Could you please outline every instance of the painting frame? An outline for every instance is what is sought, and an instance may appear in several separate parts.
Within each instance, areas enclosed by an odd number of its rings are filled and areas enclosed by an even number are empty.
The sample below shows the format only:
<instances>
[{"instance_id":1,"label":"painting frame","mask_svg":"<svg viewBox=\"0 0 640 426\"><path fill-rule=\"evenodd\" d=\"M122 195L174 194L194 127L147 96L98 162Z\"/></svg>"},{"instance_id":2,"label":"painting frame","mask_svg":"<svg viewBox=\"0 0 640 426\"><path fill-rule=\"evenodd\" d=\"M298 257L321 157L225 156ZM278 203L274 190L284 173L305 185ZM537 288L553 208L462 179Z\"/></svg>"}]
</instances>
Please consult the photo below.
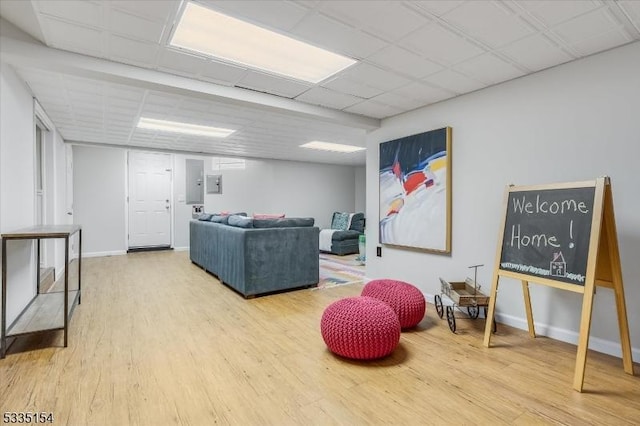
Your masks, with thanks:
<instances>
[{"instance_id":1,"label":"painting frame","mask_svg":"<svg viewBox=\"0 0 640 426\"><path fill-rule=\"evenodd\" d=\"M452 128L447 126L379 143L378 171L379 181L379 244L412 249L439 254L451 254L452 214Z\"/></svg>"}]
</instances>

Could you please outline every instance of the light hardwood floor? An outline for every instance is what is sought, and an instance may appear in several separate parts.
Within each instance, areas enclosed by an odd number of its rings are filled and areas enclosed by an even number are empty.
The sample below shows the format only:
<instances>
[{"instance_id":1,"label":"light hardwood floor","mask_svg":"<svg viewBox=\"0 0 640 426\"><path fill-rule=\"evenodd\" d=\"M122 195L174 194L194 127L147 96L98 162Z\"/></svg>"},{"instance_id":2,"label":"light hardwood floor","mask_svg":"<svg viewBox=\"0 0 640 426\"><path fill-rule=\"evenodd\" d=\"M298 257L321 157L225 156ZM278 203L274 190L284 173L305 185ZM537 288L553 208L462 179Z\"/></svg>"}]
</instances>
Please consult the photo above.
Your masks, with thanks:
<instances>
[{"instance_id":1,"label":"light hardwood floor","mask_svg":"<svg viewBox=\"0 0 640 426\"><path fill-rule=\"evenodd\" d=\"M85 425L180 425L397 424L556 424L637 425L640 420L640 377L625 374L618 358L589 352L583 394L572 389L576 347L546 338L530 339L526 332L500 326L489 350L482 346L484 321L458 321L459 334L452 334L430 304L427 315L416 330L402 333L399 346L391 356L380 361L364 363L340 359L327 351L318 327L324 307L339 298L358 295L363 285L351 285L322 290L304 290L246 300L191 263L186 252L151 252L112 257L83 259L83 298L72 319L68 348L61 348L61 333L16 340L5 360L0 360L0 411L52 411L56 424Z\"/></svg>"}]
</instances>

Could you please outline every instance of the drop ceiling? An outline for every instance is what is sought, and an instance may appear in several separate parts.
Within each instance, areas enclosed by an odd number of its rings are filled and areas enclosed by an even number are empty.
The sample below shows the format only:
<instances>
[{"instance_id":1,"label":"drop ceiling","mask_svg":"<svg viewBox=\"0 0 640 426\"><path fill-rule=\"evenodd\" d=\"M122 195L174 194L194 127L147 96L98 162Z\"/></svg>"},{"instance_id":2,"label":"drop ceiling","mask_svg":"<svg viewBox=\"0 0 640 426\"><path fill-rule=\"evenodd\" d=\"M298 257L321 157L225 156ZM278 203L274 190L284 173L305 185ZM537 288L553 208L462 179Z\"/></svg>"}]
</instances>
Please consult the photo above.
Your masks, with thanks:
<instances>
[{"instance_id":1,"label":"drop ceiling","mask_svg":"<svg viewBox=\"0 0 640 426\"><path fill-rule=\"evenodd\" d=\"M213 60L168 47L171 32L185 3L181 1L91 1L3 0L0 5L3 20L1 58L16 69L67 141L248 157L272 158L340 164L364 164L365 153L342 154L317 152L299 148L300 143L318 140L364 146L366 132L379 127L381 119L468 93L640 39L640 2L630 1L199 1L205 6L357 60L357 64L315 85ZM220 139L173 135L135 128L140 116L237 129L230 138Z\"/></svg>"}]
</instances>

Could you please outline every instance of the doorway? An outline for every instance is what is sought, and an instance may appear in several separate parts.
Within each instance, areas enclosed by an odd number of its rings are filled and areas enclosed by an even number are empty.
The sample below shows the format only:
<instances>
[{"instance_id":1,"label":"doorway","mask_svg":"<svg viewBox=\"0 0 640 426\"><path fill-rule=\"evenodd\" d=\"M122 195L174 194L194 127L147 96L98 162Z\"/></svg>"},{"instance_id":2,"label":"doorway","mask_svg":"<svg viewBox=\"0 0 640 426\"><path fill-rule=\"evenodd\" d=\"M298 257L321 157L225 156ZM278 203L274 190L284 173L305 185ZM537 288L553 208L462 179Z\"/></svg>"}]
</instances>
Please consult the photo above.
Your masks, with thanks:
<instances>
[{"instance_id":1,"label":"doorway","mask_svg":"<svg viewBox=\"0 0 640 426\"><path fill-rule=\"evenodd\" d=\"M172 154L133 151L129 151L128 158L128 250L171 248L171 211L172 199L171 195L172 183Z\"/></svg>"}]
</instances>

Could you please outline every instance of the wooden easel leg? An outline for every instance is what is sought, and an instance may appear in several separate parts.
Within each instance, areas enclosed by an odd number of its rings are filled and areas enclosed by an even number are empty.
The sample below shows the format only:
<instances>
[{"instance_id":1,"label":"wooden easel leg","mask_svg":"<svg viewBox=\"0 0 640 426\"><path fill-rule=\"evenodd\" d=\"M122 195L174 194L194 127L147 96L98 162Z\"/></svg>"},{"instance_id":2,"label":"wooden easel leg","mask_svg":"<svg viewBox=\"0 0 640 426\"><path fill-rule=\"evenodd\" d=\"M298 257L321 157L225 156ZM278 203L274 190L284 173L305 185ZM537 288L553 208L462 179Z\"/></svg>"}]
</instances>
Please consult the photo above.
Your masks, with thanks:
<instances>
[{"instance_id":1,"label":"wooden easel leg","mask_svg":"<svg viewBox=\"0 0 640 426\"><path fill-rule=\"evenodd\" d=\"M616 228L612 194L610 185L606 185L605 194L604 216L603 220L604 230L609 257L613 287L617 312L622 354L624 371L628 374L634 375L632 353L627 316L622 274Z\"/></svg>"},{"instance_id":2,"label":"wooden easel leg","mask_svg":"<svg viewBox=\"0 0 640 426\"><path fill-rule=\"evenodd\" d=\"M483 342L485 347L490 347L490 341L493 329L495 310L496 299L497 295L498 281L499 278L497 272L494 274L488 307L489 308L487 317L485 319L485 333Z\"/></svg>"},{"instance_id":3,"label":"wooden easel leg","mask_svg":"<svg viewBox=\"0 0 640 426\"><path fill-rule=\"evenodd\" d=\"M532 311L530 297L530 293L528 284L528 281L522 280L522 285L524 300L525 308L527 317L528 329L530 337L536 338L535 328Z\"/></svg>"},{"instance_id":4,"label":"wooden easel leg","mask_svg":"<svg viewBox=\"0 0 640 426\"><path fill-rule=\"evenodd\" d=\"M593 304L594 292L594 283L592 282L586 285L583 301L579 339L577 353L575 370L574 375L573 387L577 392L582 392L583 387L589 338Z\"/></svg>"},{"instance_id":5,"label":"wooden easel leg","mask_svg":"<svg viewBox=\"0 0 640 426\"><path fill-rule=\"evenodd\" d=\"M614 290L615 294L618 320L622 352L624 370L627 374L634 375L632 352L630 340L624 292L622 287L622 283L620 281L619 285L614 283Z\"/></svg>"}]
</instances>

